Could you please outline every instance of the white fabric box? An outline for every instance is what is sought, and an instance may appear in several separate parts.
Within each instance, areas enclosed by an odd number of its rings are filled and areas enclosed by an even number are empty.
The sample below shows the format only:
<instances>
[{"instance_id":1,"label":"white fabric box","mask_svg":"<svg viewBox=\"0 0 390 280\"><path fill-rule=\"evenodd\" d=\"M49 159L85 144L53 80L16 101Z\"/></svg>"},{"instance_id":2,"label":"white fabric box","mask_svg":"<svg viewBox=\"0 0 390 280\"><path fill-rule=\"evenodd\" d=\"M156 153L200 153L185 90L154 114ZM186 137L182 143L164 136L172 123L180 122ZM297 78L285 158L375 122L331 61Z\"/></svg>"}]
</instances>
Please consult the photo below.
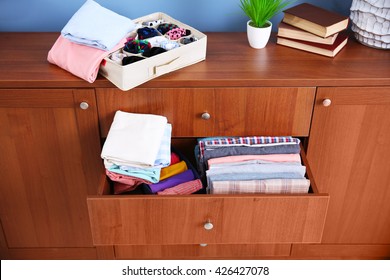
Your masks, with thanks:
<instances>
[{"instance_id":1,"label":"white fabric box","mask_svg":"<svg viewBox=\"0 0 390 280\"><path fill-rule=\"evenodd\" d=\"M196 63L206 59L207 36L199 31L187 25L182 23L163 13L158 12L133 20L137 23L148 22L158 20L162 20L167 23L172 23L177 25L181 28L187 29L191 31L191 35L198 40L179 47L157 55L123 66L107 57L103 60L99 70L101 74L122 90L126 91L152 79L162 75L173 71Z\"/></svg>"}]
</instances>

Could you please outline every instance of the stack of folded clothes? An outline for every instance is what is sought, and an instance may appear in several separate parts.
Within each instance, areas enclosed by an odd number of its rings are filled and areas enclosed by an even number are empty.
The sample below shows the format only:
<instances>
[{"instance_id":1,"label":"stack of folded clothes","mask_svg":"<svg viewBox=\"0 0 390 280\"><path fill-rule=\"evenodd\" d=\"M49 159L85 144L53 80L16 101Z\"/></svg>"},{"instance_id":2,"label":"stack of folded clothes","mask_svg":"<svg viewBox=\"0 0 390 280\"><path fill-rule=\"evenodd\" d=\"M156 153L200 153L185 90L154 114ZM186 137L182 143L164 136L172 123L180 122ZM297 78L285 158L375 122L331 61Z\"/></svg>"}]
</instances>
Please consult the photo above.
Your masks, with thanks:
<instances>
[{"instance_id":1,"label":"stack of folded clothes","mask_svg":"<svg viewBox=\"0 0 390 280\"><path fill-rule=\"evenodd\" d=\"M208 192L212 194L266 193L308 193L311 182L305 178L306 167L301 164L300 151L300 140L289 136L283 137L273 137L255 136L253 137L237 137L203 138L198 140L198 144L195 151L197 155L199 169L207 181Z\"/></svg>"},{"instance_id":2,"label":"stack of folded clothes","mask_svg":"<svg viewBox=\"0 0 390 280\"><path fill-rule=\"evenodd\" d=\"M104 161L107 176L113 181L114 194L129 192L138 189L143 193L158 194L189 194L197 191L203 187L197 175L193 170L188 168L187 163L180 158L175 152L171 152L171 140L172 126L167 121L166 117L162 116L147 114L137 114L117 111L102 149L101 156Z\"/></svg>"},{"instance_id":3,"label":"stack of folded clothes","mask_svg":"<svg viewBox=\"0 0 390 280\"><path fill-rule=\"evenodd\" d=\"M105 8L92 0L87 0L75 14L71 18L62 30L60 35L52 47L48 54L48 61L91 83L95 81L98 73L100 64L105 57L124 46L127 34L135 30L136 26L132 20Z\"/></svg>"}]
</instances>

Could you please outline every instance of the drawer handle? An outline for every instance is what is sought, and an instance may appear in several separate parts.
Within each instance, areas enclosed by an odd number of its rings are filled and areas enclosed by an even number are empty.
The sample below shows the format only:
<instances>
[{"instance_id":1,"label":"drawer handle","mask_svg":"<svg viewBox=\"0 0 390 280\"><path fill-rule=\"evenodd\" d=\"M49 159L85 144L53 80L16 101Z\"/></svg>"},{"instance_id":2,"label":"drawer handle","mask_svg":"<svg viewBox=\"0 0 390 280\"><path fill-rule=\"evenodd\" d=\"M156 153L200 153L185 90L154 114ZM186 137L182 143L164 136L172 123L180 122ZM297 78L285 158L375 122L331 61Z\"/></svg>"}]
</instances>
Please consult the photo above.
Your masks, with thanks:
<instances>
[{"instance_id":1,"label":"drawer handle","mask_svg":"<svg viewBox=\"0 0 390 280\"><path fill-rule=\"evenodd\" d=\"M208 112L204 112L201 116L202 119L204 120L208 120L212 117L211 116Z\"/></svg>"},{"instance_id":2,"label":"drawer handle","mask_svg":"<svg viewBox=\"0 0 390 280\"><path fill-rule=\"evenodd\" d=\"M329 99L325 99L322 101L322 105L325 107L329 107L331 104L331 100Z\"/></svg>"},{"instance_id":3,"label":"drawer handle","mask_svg":"<svg viewBox=\"0 0 390 280\"><path fill-rule=\"evenodd\" d=\"M201 243L200 245L199 243L200 247L207 247L209 245L205 243Z\"/></svg>"},{"instance_id":4,"label":"drawer handle","mask_svg":"<svg viewBox=\"0 0 390 280\"><path fill-rule=\"evenodd\" d=\"M209 230L213 229L214 226L213 225L210 221L207 221L204 225L205 230Z\"/></svg>"},{"instance_id":5,"label":"drawer handle","mask_svg":"<svg viewBox=\"0 0 390 280\"><path fill-rule=\"evenodd\" d=\"M84 110L88 109L89 108L89 104L86 102L81 102L80 104L80 108Z\"/></svg>"}]
</instances>

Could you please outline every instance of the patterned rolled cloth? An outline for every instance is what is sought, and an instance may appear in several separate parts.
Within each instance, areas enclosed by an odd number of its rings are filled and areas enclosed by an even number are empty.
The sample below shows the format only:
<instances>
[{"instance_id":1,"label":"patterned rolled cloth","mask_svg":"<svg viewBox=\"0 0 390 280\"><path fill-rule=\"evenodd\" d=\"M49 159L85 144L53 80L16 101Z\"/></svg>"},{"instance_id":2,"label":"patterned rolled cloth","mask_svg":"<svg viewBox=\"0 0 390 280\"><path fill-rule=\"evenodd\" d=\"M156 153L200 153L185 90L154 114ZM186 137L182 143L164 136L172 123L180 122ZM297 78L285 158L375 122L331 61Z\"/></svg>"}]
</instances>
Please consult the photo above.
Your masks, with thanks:
<instances>
[{"instance_id":1,"label":"patterned rolled cloth","mask_svg":"<svg viewBox=\"0 0 390 280\"><path fill-rule=\"evenodd\" d=\"M191 169L190 169L164 180L157 183L148 185L152 193L157 193L157 192L165 190L165 189L173 187L185 182L191 181L195 179L195 175Z\"/></svg>"},{"instance_id":2,"label":"patterned rolled cloth","mask_svg":"<svg viewBox=\"0 0 390 280\"><path fill-rule=\"evenodd\" d=\"M210 189L210 193L215 194L232 194L255 193L308 193L310 185L310 180L306 179L269 179L265 180L260 180L238 181L215 181L211 183Z\"/></svg>"},{"instance_id":3,"label":"patterned rolled cloth","mask_svg":"<svg viewBox=\"0 0 390 280\"><path fill-rule=\"evenodd\" d=\"M168 188L162 191L156 193L159 195L184 195L191 194L203 188L201 181L202 180L197 179L191 181L180 184L174 187Z\"/></svg>"},{"instance_id":4,"label":"patterned rolled cloth","mask_svg":"<svg viewBox=\"0 0 390 280\"><path fill-rule=\"evenodd\" d=\"M163 23L161 24L157 27L158 32L159 32L164 35L166 33L170 30L177 28L179 27L175 24L165 23Z\"/></svg>"},{"instance_id":5,"label":"patterned rolled cloth","mask_svg":"<svg viewBox=\"0 0 390 280\"><path fill-rule=\"evenodd\" d=\"M160 176L160 181L161 181L168 178L183 172L187 170L187 165L185 161L180 161L180 162L169 166L161 169Z\"/></svg>"}]
</instances>

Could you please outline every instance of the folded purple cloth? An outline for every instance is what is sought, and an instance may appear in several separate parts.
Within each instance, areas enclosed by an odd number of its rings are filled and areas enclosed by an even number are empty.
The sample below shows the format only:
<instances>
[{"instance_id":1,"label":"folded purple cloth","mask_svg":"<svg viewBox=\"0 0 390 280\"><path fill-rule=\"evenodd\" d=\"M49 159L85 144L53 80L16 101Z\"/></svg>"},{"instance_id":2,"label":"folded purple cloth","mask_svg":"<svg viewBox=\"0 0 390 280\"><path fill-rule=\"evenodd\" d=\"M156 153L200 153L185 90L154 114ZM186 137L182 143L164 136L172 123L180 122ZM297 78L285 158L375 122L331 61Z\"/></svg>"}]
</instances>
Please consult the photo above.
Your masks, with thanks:
<instances>
[{"instance_id":1,"label":"folded purple cloth","mask_svg":"<svg viewBox=\"0 0 390 280\"><path fill-rule=\"evenodd\" d=\"M178 185L195 179L195 175L191 169L190 169L183 172L173 176L154 184L150 184L149 186L153 194L164 190Z\"/></svg>"}]
</instances>

